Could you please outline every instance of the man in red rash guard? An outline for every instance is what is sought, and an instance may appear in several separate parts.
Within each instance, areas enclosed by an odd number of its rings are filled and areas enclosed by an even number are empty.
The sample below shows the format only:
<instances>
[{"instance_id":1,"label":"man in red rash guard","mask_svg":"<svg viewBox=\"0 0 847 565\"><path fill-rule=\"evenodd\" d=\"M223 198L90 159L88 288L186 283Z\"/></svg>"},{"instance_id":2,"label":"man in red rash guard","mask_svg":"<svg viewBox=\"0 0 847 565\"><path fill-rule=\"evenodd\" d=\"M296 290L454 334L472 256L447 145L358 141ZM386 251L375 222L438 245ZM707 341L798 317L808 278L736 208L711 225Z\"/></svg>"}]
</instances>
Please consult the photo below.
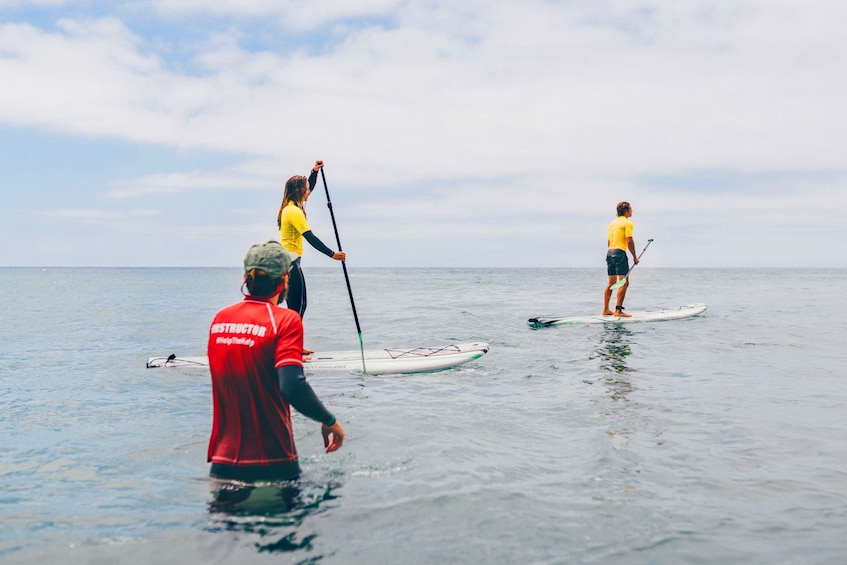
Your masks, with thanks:
<instances>
[{"instance_id":1,"label":"man in red rash guard","mask_svg":"<svg viewBox=\"0 0 847 565\"><path fill-rule=\"evenodd\" d=\"M304 415L323 424L321 430L327 454L342 447L344 431L336 419L322 404L306 380L303 370L303 328L301 318L295 311L277 306L277 302L284 298L288 282L288 270L296 255L289 253L276 240L251 246L244 260L244 283L248 292L243 300L218 312L211 325L207 349L212 382L213 420L207 460L211 462L210 475L215 478L252 482L296 479L300 472L290 413L291 406Z\"/></svg>"}]
</instances>

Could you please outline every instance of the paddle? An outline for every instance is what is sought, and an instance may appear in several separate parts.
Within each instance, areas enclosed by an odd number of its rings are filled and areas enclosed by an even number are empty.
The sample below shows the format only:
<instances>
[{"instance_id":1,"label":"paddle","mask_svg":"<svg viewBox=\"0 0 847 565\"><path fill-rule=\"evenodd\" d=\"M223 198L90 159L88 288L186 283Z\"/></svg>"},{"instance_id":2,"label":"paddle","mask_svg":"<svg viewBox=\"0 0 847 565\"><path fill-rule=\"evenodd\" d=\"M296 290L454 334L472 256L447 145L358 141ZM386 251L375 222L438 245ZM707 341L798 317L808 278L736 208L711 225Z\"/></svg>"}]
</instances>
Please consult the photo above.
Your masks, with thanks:
<instances>
[{"instance_id":1,"label":"paddle","mask_svg":"<svg viewBox=\"0 0 847 565\"><path fill-rule=\"evenodd\" d=\"M625 284L627 280L627 276L620 279L610 287L610 290L615 290L619 288ZM653 239L648 239L647 245L644 248L641 253L638 257L639 261L648 247L652 243ZM630 273L634 269L636 265L633 265L633 269L630 269Z\"/></svg>"},{"instance_id":2,"label":"paddle","mask_svg":"<svg viewBox=\"0 0 847 565\"><path fill-rule=\"evenodd\" d=\"M362 334L356 309L346 265L346 261L342 261L342 266L356 326L360 343L360 349L362 357L362 363L363 373L367 373L366 369ZM335 219L332 205L327 185L323 168L321 168L321 176L325 190L327 201L327 205L330 213L338 249L339 251L343 251L340 240Z\"/></svg>"}]
</instances>

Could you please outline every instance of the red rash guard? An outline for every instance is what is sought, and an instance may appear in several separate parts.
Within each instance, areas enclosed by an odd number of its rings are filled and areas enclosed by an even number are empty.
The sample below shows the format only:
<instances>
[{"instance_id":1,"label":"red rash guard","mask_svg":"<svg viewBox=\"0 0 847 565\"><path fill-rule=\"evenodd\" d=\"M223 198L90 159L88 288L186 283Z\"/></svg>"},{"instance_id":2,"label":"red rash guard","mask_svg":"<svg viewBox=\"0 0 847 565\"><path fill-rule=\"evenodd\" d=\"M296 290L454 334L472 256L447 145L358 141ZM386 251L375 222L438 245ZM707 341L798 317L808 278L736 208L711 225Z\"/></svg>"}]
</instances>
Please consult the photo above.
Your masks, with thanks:
<instances>
[{"instance_id":1,"label":"red rash guard","mask_svg":"<svg viewBox=\"0 0 847 565\"><path fill-rule=\"evenodd\" d=\"M289 405L281 396L276 368L286 365L302 365L303 339L302 320L294 311L274 305L266 300L247 297L242 301L225 308L216 315L211 326L207 350L212 382L213 406L213 423L207 459L211 463L246 466L278 464L297 461Z\"/></svg>"}]
</instances>

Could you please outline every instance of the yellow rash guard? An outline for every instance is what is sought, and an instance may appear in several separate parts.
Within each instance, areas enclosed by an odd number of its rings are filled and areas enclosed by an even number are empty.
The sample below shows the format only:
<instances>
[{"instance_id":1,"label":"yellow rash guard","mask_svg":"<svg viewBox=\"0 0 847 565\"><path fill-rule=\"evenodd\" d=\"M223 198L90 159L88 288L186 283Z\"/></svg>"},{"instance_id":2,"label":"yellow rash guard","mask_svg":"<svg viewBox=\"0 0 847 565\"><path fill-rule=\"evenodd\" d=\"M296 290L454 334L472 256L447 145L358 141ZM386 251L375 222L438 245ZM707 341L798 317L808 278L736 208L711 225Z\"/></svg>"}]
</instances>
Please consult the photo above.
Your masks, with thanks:
<instances>
[{"instance_id":1,"label":"yellow rash guard","mask_svg":"<svg viewBox=\"0 0 847 565\"><path fill-rule=\"evenodd\" d=\"M280 220L280 243L285 249L302 257L303 253L303 234L311 230L307 222L304 212L297 206L293 202L289 202L283 210Z\"/></svg>"},{"instance_id":2,"label":"yellow rash guard","mask_svg":"<svg viewBox=\"0 0 847 565\"><path fill-rule=\"evenodd\" d=\"M619 216L609 224L608 233L609 249L619 249L625 251L628 249L627 238L631 238L633 233L633 224L631 220L624 216Z\"/></svg>"}]
</instances>

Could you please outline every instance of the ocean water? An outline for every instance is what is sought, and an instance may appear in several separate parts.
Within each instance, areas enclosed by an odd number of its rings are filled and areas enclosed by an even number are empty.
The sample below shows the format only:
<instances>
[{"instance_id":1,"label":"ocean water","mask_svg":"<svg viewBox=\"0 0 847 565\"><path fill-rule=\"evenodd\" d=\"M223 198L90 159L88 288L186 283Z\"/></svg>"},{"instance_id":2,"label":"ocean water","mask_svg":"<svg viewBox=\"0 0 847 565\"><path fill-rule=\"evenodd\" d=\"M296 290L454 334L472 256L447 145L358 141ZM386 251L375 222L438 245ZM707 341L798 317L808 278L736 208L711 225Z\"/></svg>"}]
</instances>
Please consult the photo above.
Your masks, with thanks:
<instances>
[{"instance_id":1,"label":"ocean water","mask_svg":"<svg viewBox=\"0 0 847 565\"><path fill-rule=\"evenodd\" d=\"M299 484L240 490L209 480L205 454L211 419L210 384L205 369L145 369L147 356L203 354L209 321L218 309L241 298L239 269L0 269L3 293L0 299L0 563L363 563L839 564L847 561L847 279L846 270L674 270L638 268L626 302L630 310L706 302L707 313L687 320L642 324L528 328L526 319L538 315L578 315L598 312L605 275L600 269L349 269L366 348L440 345L451 342L488 341L492 350L477 361L438 373L375 377L353 373L309 373L312 386L345 427L347 439L339 453L324 454L318 425L295 414L295 430L304 475ZM341 270L306 266L310 304L305 320L307 347L319 350L358 349L358 339Z\"/></svg>"}]
</instances>

